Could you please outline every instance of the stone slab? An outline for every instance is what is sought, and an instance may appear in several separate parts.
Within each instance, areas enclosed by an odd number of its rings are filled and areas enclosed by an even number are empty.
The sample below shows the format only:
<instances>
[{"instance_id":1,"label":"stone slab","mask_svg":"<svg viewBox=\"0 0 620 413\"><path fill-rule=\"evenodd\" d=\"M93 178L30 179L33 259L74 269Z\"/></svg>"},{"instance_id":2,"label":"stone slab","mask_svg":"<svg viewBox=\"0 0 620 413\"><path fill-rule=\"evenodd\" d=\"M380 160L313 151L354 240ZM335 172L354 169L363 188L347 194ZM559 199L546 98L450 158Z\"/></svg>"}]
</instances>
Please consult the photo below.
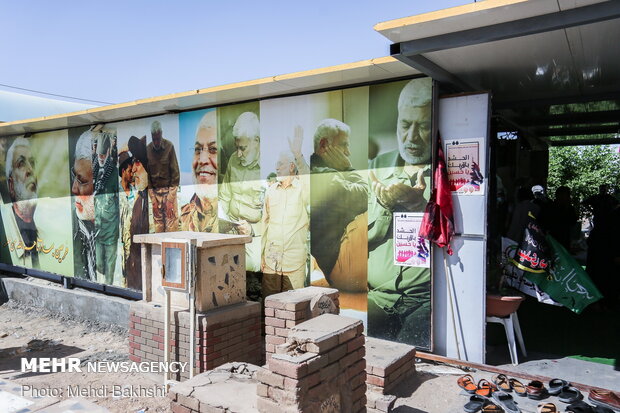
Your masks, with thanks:
<instances>
[{"instance_id":1,"label":"stone slab","mask_svg":"<svg viewBox=\"0 0 620 413\"><path fill-rule=\"evenodd\" d=\"M78 289L66 289L54 284L39 281L35 282L17 278L1 277L0 282L4 284L8 297L13 300L24 304L45 309L53 313L65 315L81 319L119 326L126 329L129 321L129 306L134 301Z\"/></svg>"},{"instance_id":2,"label":"stone slab","mask_svg":"<svg viewBox=\"0 0 620 413\"><path fill-rule=\"evenodd\" d=\"M410 345L383 340L369 337L366 340L365 348L366 352L367 372L376 375L384 377L397 368L405 362L415 357L415 347Z\"/></svg>"},{"instance_id":3,"label":"stone slab","mask_svg":"<svg viewBox=\"0 0 620 413\"><path fill-rule=\"evenodd\" d=\"M246 319L250 316L259 314L261 310L261 305L257 302L248 301L214 309L204 312L196 312L197 320L196 328L204 327L206 323L212 324L228 322L241 319ZM131 310L139 315L142 314L149 319L163 322L164 316L164 306L151 302L139 301L131 303ZM183 327L189 327L189 310L175 306L171 306L171 319L176 320L177 324Z\"/></svg>"},{"instance_id":4,"label":"stone slab","mask_svg":"<svg viewBox=\"0 0 620 413\"><path fill-rule=\"evenodd\" d=\"M292 342L313 344L319 347L321 351L339 344L338 337L346 332L364 327L360 320L331 314L324 314L312 319L311 319L291 328L287 342ZM323 343L331 343L324 348ZM309 347L309 351L317 351L310 349Z\"/></svg>"},{"instance_id":5,"label":"stone slab","mask_svg":"<svg viewBox=\"0 0 620 413\"><path fill-rule=\"evenodd\" d=\"M230 245L250 243L252 240L252 236L240 235L223 234L183 231L173 232L146 234L140 234L134 235L133 241L138 243L159 244L170 239L189 240L195 241L198 248L208 248L226 245Z\"/></svg>"},{"instance_id":6,"label":"stone slab","mask_svg":"<svg viewBox=\"0 0 620 413\"><path fill-rule=\"evenodd\" d=\"M202 412L202 406L207 405L215 409L220 408L232 413L257 413L257 385L256 372L260 367L247 363L228 363L210 371L197 375L191 379L172 387L171 392L194 398L200 402Z\"/></svg>"},{"instance_id":7,"label":"stone slab","mask_svg":"<svg viewBox=\"0 0 620 413\"><path fill-rule=\"evenodd\" d=\"M338 295L338 290L332 288L314 287L312 286L299 289L287 291L269 296L265 301L265 307L271 307L270 302L276 302L296 304L307 301L311 301L314 297L321 295Z\"/></svg>"}]
</instances>

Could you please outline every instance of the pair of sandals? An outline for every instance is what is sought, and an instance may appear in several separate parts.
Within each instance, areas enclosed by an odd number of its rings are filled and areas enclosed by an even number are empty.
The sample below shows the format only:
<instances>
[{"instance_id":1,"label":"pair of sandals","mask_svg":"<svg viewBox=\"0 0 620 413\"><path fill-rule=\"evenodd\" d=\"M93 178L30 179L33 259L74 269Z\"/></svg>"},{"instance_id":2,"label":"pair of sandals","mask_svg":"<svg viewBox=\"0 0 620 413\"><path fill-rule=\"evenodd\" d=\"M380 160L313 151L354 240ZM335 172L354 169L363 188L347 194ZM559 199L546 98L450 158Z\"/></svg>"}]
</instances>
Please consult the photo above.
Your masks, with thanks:
<instances>
[{"instance_id":1,"label":"pair of sandals","mask_svg":"<svg viewBox=\"0 0 620 413\"><path fill-rule=\"evenodd\" d=\"M497 386L485 379L479 380L477 384L474 381L473 377L467 373L466 375L462 376L457 380L457 384L467 393L473 394L487 398L491 396L493 392L498 390Z\"/></svg>"},{"instance_id":2,"label":"pair of sandals","mask_svg":"<svg viewBox=\"0 0 620 413\"><path fill-rule=\"evenodd\" d=\"M582 401L577 401L572 403L566 407L566 412L571 413L615 413L612 409L606 407L600 406L591 406L586 403ZM537 413L561 413L553 403L543 403L538 405Z\"/></svg>"},{"instance_id":3,"label":"pair of sandals","mask_svg":"<svg viewBox=\"0 0 620 413\"><path fill-rule=\"evenodd\" d=\"M549 389L546 388L543 382L536 380L529 382L527 386L515 379L508 379L504 374L499 374L494 376L493 380L499 389L508 392L512 390L518 395L522 397L527 397L534 400L540 400L550 395L558 397L561 402L566 403L571 403L580 400L584 397L579 390L571 386L569 382L561 379L552 379L549 383Z\"/></svg>"},{"instance_id":4,"label":"pair of sandals","mask_svg":"<svg viewBox=\"0 0 620 413\"><path fill-rule=\"evenodd\" d=\"M564 380L558 378L550 380L548 393L553 396L557 396L561 402L568 404L576 402L583 399L583 394L576 388L570 385L570 383Z\"/></svg>"},{"instance_id":5,"label":"pair of sandals","mask_svg":"<svg viewBox=\"0 0 620 413\"><path fill-rule=\"evenodd\" d=\"M479 411L486 412L497 412L518 413L522 412L511 395L502 391L494 391L491 398L486 397L475 394L470 397L470 401L462 407L466 413L474 413Z\"/></svg>"},{"instance_id":6,"label":"pair of sandals","mask_svg":"<svg viewBox=\"0 0 620 413\"><path fill-rule=\"evenodd\" d=\"M614 410L608 407L599 405L592 406L585 402L580 400L570 404L566 408L566 412L575 413L614 413Z\"/></svg>"},{"instance_id":7,"label":"pair of sandals","mask_svg":"<svg viewBox=\"0 0 620 413\"><path fill-rule=\"evenodd\" d=\"M510 392L514 391L518 396L524 397L528 394L526 386L518 380L513 378L509 378L503 374L497 374L492 379L495 384L499 390L506 392Z\"/></svg>"}]
</instances>

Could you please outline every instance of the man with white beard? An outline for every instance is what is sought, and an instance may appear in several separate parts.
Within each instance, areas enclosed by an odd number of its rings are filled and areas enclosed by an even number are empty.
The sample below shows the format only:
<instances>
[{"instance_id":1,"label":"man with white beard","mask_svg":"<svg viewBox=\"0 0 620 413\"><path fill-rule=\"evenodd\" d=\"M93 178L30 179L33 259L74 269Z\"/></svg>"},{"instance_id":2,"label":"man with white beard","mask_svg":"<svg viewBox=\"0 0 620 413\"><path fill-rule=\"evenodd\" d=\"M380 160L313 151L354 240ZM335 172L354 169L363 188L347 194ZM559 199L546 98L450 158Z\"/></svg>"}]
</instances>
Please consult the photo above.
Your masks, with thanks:
<instances>
[{"instance_id":1,"label":"man with white beard","mask_svg":"<svg viewBox=\"0 0 620 413\"><path fill-rule=\"evenodd\" d=\"M303 129L297 125L294 135L294 139L289 141L290 150L282 151L279 156L276 166L277 181L268 188L265 194L263 214L263 225L261 269L263 273L261 285L263 298L276 293L304 287L306 279L306 271L308 256L309 212L309 196L310 188L309 175L310 169L303 156L302 151Z\"/></svg>"},{"instance_id":2,"label":"man with white beard","mask_svg":"<svg viewBox=\"0 0 620 413\"><path fill-rule=\"evenodd\" d=\"M86 131L79 138L76 145L72 170L72 182L71 191L74 197L75 210L77 218L77 230L74 237L80 237L82 246L81 251L81 256L83 268L82 274L76 270L76 276L90 280L96 281L95 242L96 237L95 224L95 216L93 170L93 144L95 137L94 133L90 131Z\"/></svg>"},{"instance_id":3,"label":"man with white beard","mask_svg":"<svg viewBox=\"0 0 620 413\"><path fill-rule=\"evenodd\" d=\"M432 82L427 78L410 80L402 89L397 104L398 115L396 128L397 150L381 154L369 163L369 175L371 188L368 211L368 248L369 252L368 269L368 331L371 336L412 344L425 348L430 347L431 291L431 276L429 268L400 266L394 264L393 213L406 212L423 212L430 195Z\"/></svg>"},{"instance_id":4,"label":"man with white beard","mask_svg":"<svg viewBox=\"0 0 620 413\"><path fill-rule=\"evenodd\" d=\"M236 150L229 158L226 171L219 189L219 195L220 218L225 218L233 223L231 230L227 231L220 222L220 231L252 236L252 242L246 245L246 270L255 272L260 271L261 254L262 214L265 186L260 177L260 126L258 116L252 112L244 112L237 119L232 130Z\"/></svg>"},{"instance_id":5,"label":"man with white beard","mask_svg":"<svg viewBox=\"0 0 620 413\"><path fill-rule=\"evenodd\" d=\"M12 204L7 205L3 208L2 219L13 265L17 265L32 268L39 268L39 258L36 246L37 239L41 237L33 218L37 204L37 181L35 160L31 153L30 142L22 137L17 137L7 151L5 170L9 193Z\"/></svg>"},{"instance_id":6,"label":"man with white beard","mask_svg":"<svg viewBox=\"0 0 620 413\"><path fill-rule=\"evenodd\" d=\"M212 110L206 113L200 121L195 134L194 151L192 162L192 176L195 192L190 201L181 208L181 231L209 232L218 232L217 209L217 171L218 167L217 158L218 151L217 136L217 124L216 111Z\"/></svg>"}]
</instances>

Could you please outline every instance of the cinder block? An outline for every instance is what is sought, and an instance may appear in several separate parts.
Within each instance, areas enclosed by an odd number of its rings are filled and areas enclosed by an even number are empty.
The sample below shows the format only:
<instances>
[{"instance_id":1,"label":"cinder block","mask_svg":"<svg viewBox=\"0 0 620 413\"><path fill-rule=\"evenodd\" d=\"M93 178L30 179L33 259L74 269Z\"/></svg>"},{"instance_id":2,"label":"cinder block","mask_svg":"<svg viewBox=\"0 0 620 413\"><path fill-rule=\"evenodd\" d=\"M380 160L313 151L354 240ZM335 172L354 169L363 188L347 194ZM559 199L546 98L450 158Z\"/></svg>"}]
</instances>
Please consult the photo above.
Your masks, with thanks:
<instances>
[{"instance_id":1,"label":"cinder block","mask_svg":"<svg viewBox=\"0 0 620 413\"><path fill-rule=\"evenodd\" d=\"M193 413L190 409L177 403L178 402L173 402L171 403L172 413Z\"/></svg>"},{"instance_id":2,"label":"cinder block","mask_svg":"<svg viewBox=\"0 0 620 413\"><path fill-rule=\"evenodd\" d=\"M199 400L195 398L191 397L188 397L181 394L178 395L177 403L179 403L184 406L190 409L197 410L199 410Z\"/></svg>"},{"instance_id":3,"label":"cinder block","mask_svg":"<svg viewBox=\"0 0 620 413\"><path fill-rule=\"evenodd\" d=\"M262 383L258 383L257 386L257 395L260 397L268 397L268 390L269 386L266 384Z\"/></svg>"},{"instance_id":4,"label":"cinder block","mask_svg":"<svg viewBox=\"0 0 620 413\"><path fill-rule=\"evenodd\" d=\"M287 326L287 321L283 319L272 317L265 317L265 325L268 326L278 327L282 328Z\"/></svg>"},{"instance_id":5,"label":"cinder block","mask_svg":"<svg viewBox=\"0 0 620 413\"><path fill-rule=\"evenodd\" d=\"M275 355L269 360L268 364L269 370L275 373L280 374L284 376L292 378L297 379L301 378L307 375L308 371L308 365L302 362L300 363L295 363L283 360L276 358L280 355Z\"/></svg>"},{"instance_id":6,"label":"cinder block","mask_svg":"<svg viewBox=\"0 0 620 413\"><path fill-rule=\"evenodd\" d=\"M265 384L270 386L274 386L280 388L284 388L284 376L274 373L264 368L260 368L257 372L257 380Z\"/></svg>"}]
</instances>

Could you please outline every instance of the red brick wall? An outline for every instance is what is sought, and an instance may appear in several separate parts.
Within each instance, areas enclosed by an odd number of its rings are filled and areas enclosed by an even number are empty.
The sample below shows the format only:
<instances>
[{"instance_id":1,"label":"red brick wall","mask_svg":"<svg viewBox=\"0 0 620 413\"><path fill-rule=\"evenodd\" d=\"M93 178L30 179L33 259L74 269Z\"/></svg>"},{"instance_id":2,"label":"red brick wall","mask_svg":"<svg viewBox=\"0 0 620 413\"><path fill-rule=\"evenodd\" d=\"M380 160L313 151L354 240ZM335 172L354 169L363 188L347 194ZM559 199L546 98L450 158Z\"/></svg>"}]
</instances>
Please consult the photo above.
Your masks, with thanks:
<instances>
[{"instance_id":1,"label":"red brick wall","mask_svg":"<svg viewBox=\"0 0 620 413\"><path fill-rule=\"evenodd\" d=\"M196 315L195 364L195 373L205 372L230 361L243 361L260 365L263 361L261 341L261 324L260 303L240 303L217 310ZM130 309L129 336L129 359L135 362L149 361L164 362L164 309L147 303L134 303ZM172 316L176 325L170 325L170 361L187 362L189 357L189 311L173 311ZM188 370L171 379L184 380L189 378Z\"/></svg>"}]
</instances>

